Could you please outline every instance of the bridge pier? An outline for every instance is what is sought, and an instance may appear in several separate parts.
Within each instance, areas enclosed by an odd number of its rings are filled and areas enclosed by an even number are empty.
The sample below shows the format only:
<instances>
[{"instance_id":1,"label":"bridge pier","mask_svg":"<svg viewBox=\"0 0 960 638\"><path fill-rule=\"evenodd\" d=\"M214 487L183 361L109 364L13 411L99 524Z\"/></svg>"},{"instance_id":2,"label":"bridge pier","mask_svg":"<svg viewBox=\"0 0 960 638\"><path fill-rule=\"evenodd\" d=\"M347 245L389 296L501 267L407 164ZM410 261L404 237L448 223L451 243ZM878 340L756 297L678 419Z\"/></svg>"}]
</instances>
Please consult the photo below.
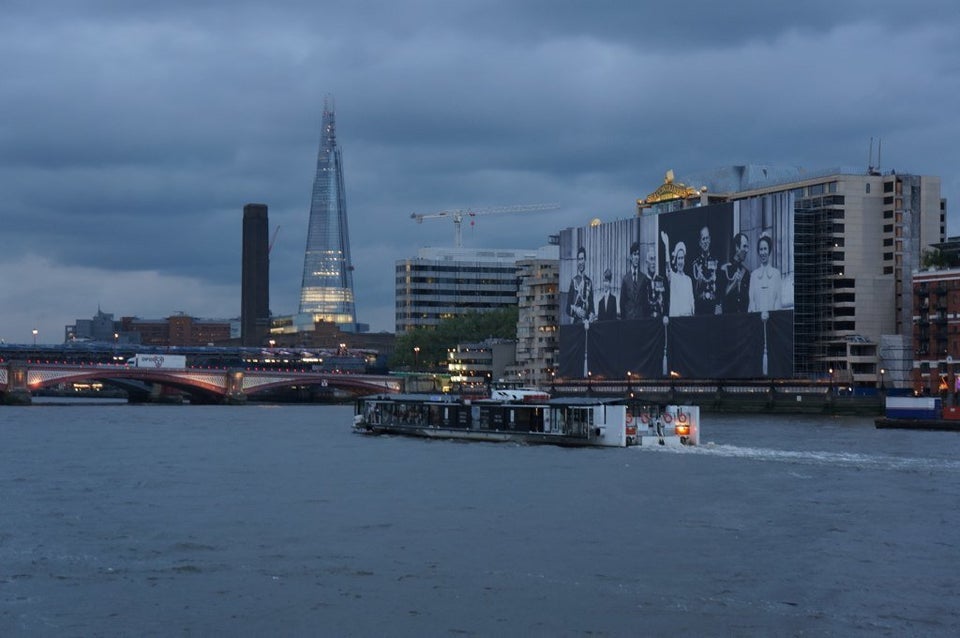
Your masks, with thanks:
<instances>
[{"instance_id":1,"label":"bridge pier","mask_svg":"<svg viewBox=\"0 0 960 638\"><path fill-rule=\"evenodd\" d=\"M27 367L24 362L16 361L10 361L7 366L7 387L6 391L3 395L3 403L9 405L28 405L32 403L32 397L27 384Z\"/></svg>"},{"instance_id":2,"label":"bridge pier","mask_svg":"<svg viewBox=\"0 0 960 638\"><path fill-rule=\"evenodd\" d=\"M244 369L231 369L227 371L225 378L225 386L224 403L231 405L241 405L246 403L247 397L243 391L244 377Z\"/></svg>"}]
</instances>

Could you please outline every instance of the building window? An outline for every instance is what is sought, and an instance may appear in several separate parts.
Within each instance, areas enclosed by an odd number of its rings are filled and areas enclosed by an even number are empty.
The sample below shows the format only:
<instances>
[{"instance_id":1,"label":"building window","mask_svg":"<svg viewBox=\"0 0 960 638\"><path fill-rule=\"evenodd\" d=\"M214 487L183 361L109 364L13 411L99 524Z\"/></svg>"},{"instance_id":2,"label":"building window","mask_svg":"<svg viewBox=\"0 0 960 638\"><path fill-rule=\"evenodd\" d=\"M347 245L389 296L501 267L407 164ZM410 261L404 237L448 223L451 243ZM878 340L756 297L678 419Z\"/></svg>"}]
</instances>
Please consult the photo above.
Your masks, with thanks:
<instances>
[{"instance_id":1,"label":"building window","mask_svg":"<svg viewBox=\"0 0 960 638\"><path fill-rule=\"evenodd\" d=\"M894 192L894 185L893 181L888 181L886 182L885 182L883 187L884 193Z\"/></svg>"},{"instance_id":2,"label":"building window","mask_svg":"<svg viewBox=\"0 0 960 638\"><path fill-rule=\"evenodd\" d=\"M893 217L893 210L891 209L889 210L884 210L883 214L883 218L886 219L892 219Z\"/></svg>"},{"instance_id":3,"label":"building window","mask_svg":"<svg viewBox=\"0 0 960 638\"><path fill-rule=\"evenodd\" d=\"M885 224L883 227L883 231L884 233L888 233L893 232L893 224Z\"/></svg>"},{"instance_id":4,"label":"building window","mask_svg":"<svg viewBox=\"0 0 960 638\"><path fill-rule=\"evenodd\" d=\"M892 246L894 241L892 238L885 238L883 241L883 246Z\"/></svg>"},{"instance_id":5,"label":"building window","mask_svg":"<svg viewBox=\"0 0 960 638\"><path fill-rule=\"evenodd\" d=\"M893 259L893 254L892 252L888 252L883 254L883 260L885 261L889 261Z\"/></svg>"},{"instance_id":6,"label":"building window","mask_svg":"<svg viewBox=\"0 0 960 638\"><path fill-rule=\"evenodd\" d=\"M865 192L866 194L870 194L871 190L871 185L869 182L865 184Z\"/></svg>"}]
</instances>

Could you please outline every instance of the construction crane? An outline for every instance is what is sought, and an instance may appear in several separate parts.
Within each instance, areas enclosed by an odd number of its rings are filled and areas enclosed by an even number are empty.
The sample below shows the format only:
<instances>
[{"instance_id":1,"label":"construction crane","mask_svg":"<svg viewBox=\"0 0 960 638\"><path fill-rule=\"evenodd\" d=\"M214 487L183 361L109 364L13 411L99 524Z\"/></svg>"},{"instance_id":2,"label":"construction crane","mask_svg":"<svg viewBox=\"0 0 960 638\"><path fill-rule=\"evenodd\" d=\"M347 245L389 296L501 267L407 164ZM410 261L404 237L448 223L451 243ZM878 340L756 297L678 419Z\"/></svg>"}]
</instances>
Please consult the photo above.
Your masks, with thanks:
<instances>
[{"instance_id":1,"label":"construction crane","mask_svg":"<svg viewBox=\"0 0 960 638\"><path fill-rule=\"evenodd\" d=\"M444 210L432 213L411 213L411 218L422 224L424 219L445 218L450 218L454 221L455 233L455 248L462 248L462 222L465 217L474 217L482 215L536 212L559 209L559 204L552 203L550 204L534 204L471 209Z\"/></svg>"},{"instance_id":2,"label":"construction crane","mask_svg":"<svg viewBox=\"0 0 960 638\"><path fill-rule=\"evenodd\" d=\"M275 230L269 243L268 248L268 257L272 251L275 242L281 226L278 225Z\"/></svg>"}]
</instances>

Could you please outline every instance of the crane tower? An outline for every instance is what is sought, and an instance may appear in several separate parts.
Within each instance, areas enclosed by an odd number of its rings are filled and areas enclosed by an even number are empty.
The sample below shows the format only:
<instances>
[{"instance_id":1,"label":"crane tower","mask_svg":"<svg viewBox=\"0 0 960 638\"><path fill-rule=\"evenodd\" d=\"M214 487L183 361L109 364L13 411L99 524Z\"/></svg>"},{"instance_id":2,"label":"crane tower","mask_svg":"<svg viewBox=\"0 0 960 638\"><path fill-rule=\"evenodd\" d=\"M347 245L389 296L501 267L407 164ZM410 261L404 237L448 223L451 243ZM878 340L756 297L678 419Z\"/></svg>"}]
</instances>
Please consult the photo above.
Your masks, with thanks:
<instances>
[{"instance_id":1,"label":"crane tower","mask_svg":"<svg viewBox=\"0 0 960 638\"><path fill-rule=\"evenodd\" d=\"M411 213L411 218L421 224L425 219L444 218L449 218L453 220L455 231L455 248L462 248L462 224L464 217L474 217L482 215L538 212L559 209L559 204L553 203L550 204L537 204L506 206L487 208L444 210L432 213Z\"/></svg>"}]
</instances>

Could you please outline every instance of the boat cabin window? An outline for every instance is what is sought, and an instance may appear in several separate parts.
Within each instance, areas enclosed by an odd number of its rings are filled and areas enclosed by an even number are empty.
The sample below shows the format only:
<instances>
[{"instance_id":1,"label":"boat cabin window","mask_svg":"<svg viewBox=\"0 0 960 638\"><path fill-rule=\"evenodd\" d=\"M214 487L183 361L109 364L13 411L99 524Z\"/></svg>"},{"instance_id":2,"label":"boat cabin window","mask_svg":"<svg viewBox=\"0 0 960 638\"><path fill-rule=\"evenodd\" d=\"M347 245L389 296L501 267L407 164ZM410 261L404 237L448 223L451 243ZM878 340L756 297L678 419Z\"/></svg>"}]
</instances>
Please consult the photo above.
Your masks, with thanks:
<instances>
[{"instance_id":1,"label":"boat cabin window","mask_svg":"<svg viewBox=\"0 0 960 638\"><path fill-rule=\"evenodd\" d=\"M564 419L561 426L561 433L574 436L587 436L589 430L593 423L593 409L590 407L573 407L565 411Z\"/></svg>"}]
</instances>

